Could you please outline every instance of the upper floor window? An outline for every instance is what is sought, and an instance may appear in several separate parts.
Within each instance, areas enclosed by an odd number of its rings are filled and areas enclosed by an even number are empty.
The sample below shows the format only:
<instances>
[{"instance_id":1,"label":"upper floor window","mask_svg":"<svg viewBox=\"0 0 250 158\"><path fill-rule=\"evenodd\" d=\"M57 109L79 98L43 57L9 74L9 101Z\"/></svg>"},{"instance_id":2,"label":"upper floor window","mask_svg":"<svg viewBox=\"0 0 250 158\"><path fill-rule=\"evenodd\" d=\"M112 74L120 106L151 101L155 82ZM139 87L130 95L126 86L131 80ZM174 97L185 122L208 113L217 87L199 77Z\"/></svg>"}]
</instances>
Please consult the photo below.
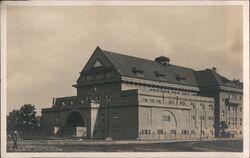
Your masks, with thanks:
<instances>
[{"instance_id":1,"label":"upper floor window","mask_svg":"<svg viewBox=\"0 0 250 158\"><path fill-rule=\"evenodd\" d=\"M144 73L143 75L144 71L142 70L140 70L135 67L132 67L132 72L138 76L140 77L144 77Z\"/></svg>"},{"instance_id":2,"label":"upper floor window","mask_svg":"<svg viewBox=\"0 0 250 158\"><path fill-rule=\"evenodd\" d=\"M101 79L102 78L102 74L97 74L96 77L96 79Z\"/></svg>"},{"instance_id":3,"label":"upper floor window","mask_svg":"<svg viewBox=\"0 0 250 158\"><path fill-rule=\"evenodd\" d=\"M111 94L109 93L107 93L107 97L106 95L107 101L111 101Z\"/></svg>"},{"instance_id":4,"label":"upper floor window","mask_svg":"<svg viewBox=\"0 0 250 158\"><path fill-rule=\"evenodd\" d=\"M102 63L98 60L96 60L93 66L94 67L98 67L102 66Z\"/></svg>"},{"instance_id":5,"label":"upper floor window","mask_svg":"<svg viewBox=\"0 0 250 158\"><path fill-rule=\"evenodd\" d=\"M111 78L112 77L112 73L111 72L107 72L105 76L107 77L105 78Z\"/></svg>"},{"instance_id":6,"label":"upper floor window","mask_svg":"<svg viewBox=\"0 0 250 158\"><path fill-rule=\"evenodd\" d=\"M92 80L93 78L93 76L91 75L87 75L86 78L88 80Z\"/></svg>"},{"instance_id":7,"label":"upper floor window","mask_svg":"<svg viewBox=\"0 0 250 158\"><path fill-rule=\"evenodd\" d=\"M168 121L169 123L170 119L170 116L162 116L162 121Z\"/></svg>"}]
</instances>

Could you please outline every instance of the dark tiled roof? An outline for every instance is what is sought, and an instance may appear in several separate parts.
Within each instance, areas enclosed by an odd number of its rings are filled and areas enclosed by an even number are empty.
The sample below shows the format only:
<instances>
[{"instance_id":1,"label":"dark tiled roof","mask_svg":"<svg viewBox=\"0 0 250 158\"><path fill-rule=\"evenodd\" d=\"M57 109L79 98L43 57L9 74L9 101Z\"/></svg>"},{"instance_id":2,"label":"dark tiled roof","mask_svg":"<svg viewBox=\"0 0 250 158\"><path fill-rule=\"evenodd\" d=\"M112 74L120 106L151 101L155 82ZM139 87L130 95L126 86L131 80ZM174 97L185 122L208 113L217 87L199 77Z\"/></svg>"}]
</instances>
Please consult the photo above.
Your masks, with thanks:
<instances>
[{"instance_id":1,"label":"dark tiled roof","mask_svg":"<svg viewBox=\"0 0 250 158\"><path fill-rule=\"evenodd\" d=\"M222 76L215 71L214 71L210 69L205 69L207 70L196 71L195 74L196 79L200 87L201 86L225 86L229 87L238 88L242 89L243 87L243 83L241 82L234 82L231 80L227 79L227 78Z\"/></svg>"},{"instance_id":2,"label":"dark tiled roof","mask_svg":"<svg viewBox=\"0 0 250 158\"><path fill-rule=\"evenodd\" d=\"M155 61L126 55L111 52L103 50L102 51L106 56L115 66L120 73L124 76L129 77L145 79L149 80L158 81L177 84L192 86L198 87L195 76L194 75L194 70L192 69L174 65L170 64L167 66L165 66ZM143 76L141 75L137 75L134 71L143 72ZM161 77L156 77L160 74Z\"/></svg>"}]
</instances>

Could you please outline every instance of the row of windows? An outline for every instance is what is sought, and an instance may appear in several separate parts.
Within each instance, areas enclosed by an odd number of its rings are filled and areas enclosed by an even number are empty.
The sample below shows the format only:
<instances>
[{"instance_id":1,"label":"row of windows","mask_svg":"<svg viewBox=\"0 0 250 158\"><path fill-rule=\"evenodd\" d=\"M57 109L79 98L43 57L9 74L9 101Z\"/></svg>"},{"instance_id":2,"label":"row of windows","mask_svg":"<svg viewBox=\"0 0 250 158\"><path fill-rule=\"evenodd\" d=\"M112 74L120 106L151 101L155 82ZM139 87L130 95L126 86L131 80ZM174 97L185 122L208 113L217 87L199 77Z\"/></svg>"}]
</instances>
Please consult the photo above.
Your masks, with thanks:
<instances>
[{"instance_id":1,"label":"row of windows","mask_svg":"<svg viewBox=\"0 0 250 158\"><path fill-rule=\"evenodd\" d=\"M187 135L191 134L192 135L196 133L195 130L182 130L181 133L183 135ZM151 130L145 129L144 128L141 132L142 136L143 135L145 134L146 135L150 134L149 135L151 134ZM161 134L165 134L167 133L163 131L165 130L157 130L157 134L163 135ZM176 136L176 130L170 130L170 134L175 134ZM209 131L212 136L214 133L214 132L215 131L211 130ZM201 131L202 133L203 136L205 133L205 131L204 130ZM153 133L154 135L154 132Z\"/></svg>"},{"instance_id":2,"label":"row of windows","mask_svg":"<svg viewBox=\"0 0 250 158\"><path fill-rule=\"evenodd\" d=\"M237 107L235 106L228 106L227 110L228 108L228 111L236 111L237 113ZM242 112L242 107L239 107L240 112Z\"/></svg>"},{"instance_id":3,"label":"row of windows","mask_svg":"<svg viewBox=\"0 0 250 158\"><path fill-rule=\"evenodd\" d=\"M228 125L233 126L233 125L237 125L237 118L235 117L229 117ZM242 118L239 118L239 125L242 125Z\"/></svg>"},{"instance_id":4,"label":"row of windows","mask_svg":"<svg viewBox=\"0 0 250 158\"><path fill-rule=\"evenodd\" d=\"M106 72L108 73L101 73L93 75L87 75L86 78L88 81L97 79L98 80L105 78L111 78L112 77L112 73L110 72Z\"/></svg>"},{"instance_id":5,"label":"row of windows","mask_svg":"<svg viewBox=\"0 0 250 158\"><path fill-rule=\"evenodd\" d=\"M142 100L145 102L149 102L154 103L154 102L158 103L162 103L163 102L159 99L155 99L157 100L144 98Z\"/></svg>"},{"instance_id":6,"label":"row of windows","mask_svg":"<svg viewBox=\"0 0 250 158\"><path fill-rule=\"evenodd\" d=\"M94 96L88 95L88 97L86 97L86 100L89 101L93 99L95 99L95 101L99 101L97 102L101 101L102 97L100 94L98 94ZM105 98L107 102L111 101L111 95L112 94L108 93L105 95Z\"/></svg>"},{"instance_id":7,"label":"row of windows","mask_svg":"<svg viewBox=\"0 0 250 158\"><path fill-rule=\"evenodd\" d=\"M182 92L178 91L175 91L171 90L173 91L160 89L154 88L150 88L151 91L162 92L176 94L189 95L197 96L196 95L195 93Z\"/></svg>"},{"instance_id":8,"label":"row of windows","mask_svg":"<svg viewBox=\"0 0 250 158\"><path fill-rule=\"evenodd\" d=\"M143 98L141 99L145 102L147 102L156 103L154 102L158 103L162 103L162 100L158 99L151 99ZM202 102L199 107L199 109L201 109L205 110L205 106ZM171 99L170 99L168 103L171 104L176 104L175 100ZM212 104L209 104L208 108L209 110L213 110L214 108ZM184 101L180 101L180 105L186 105L186 102ZM192 102L190 105L192 105L192 108L195 109L195 103Z\"/></svg>"}]
</instances>

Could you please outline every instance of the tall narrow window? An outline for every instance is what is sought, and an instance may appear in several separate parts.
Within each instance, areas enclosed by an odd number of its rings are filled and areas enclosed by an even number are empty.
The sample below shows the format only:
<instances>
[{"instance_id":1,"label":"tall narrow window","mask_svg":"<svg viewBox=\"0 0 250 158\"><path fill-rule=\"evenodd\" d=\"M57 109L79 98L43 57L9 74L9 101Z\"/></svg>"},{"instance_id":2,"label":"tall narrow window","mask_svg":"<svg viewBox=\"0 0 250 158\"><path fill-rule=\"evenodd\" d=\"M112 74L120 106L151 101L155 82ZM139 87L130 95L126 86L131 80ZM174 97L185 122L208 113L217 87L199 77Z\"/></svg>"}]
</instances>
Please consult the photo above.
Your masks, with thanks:
<instances>
[{"instance_id":1,"label":"tall narrow window","mask_svg":"<svg viewBox=\"0 0 250 158\"><path fill-rule=\"evenodd\" d=\"M107 101L110 102L111 100L111 94L109 93L108 92L106 98L107 96Z\"/></svg>"}]
</instances>

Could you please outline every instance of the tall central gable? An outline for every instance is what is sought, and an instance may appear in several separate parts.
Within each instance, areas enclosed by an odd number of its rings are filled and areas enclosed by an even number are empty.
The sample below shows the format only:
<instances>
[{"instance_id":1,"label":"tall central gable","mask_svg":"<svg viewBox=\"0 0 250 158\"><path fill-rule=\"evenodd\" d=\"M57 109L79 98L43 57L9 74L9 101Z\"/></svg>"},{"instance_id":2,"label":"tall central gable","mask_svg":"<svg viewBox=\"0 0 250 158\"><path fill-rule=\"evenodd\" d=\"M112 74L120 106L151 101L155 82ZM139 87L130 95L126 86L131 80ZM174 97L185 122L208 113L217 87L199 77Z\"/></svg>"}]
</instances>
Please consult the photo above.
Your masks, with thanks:
<instances>
[{"instance_id":1,"label":"tall central gable","mask_svg":"<svg viewBox=\"0 0 250 158\"><path fill-rule=\"evenodd\" d=\"M80 72L84 74L85 73L96 68L113 68L114 66L112 62L103 54L102 50L98 47L97 47L94 52L91 56L87 63L84 67L82 71Z\"/></svg>"},{"instance_id":2,"label":"tall central gable","mask_svg":"<svg viewBox=\"0 0 250 158\"><path fill-rule=\"evenodd\" d=\"M93 74L100 72L110 71L114 69L115 67L113 63L107 58L99 47L97 47L94 51L90 58L89 59L87 63L84 67L80 73L80 77L78 78L77 83L81 82L81 81L84 76L84 75Z\"/></svg>"}]
</instances>

